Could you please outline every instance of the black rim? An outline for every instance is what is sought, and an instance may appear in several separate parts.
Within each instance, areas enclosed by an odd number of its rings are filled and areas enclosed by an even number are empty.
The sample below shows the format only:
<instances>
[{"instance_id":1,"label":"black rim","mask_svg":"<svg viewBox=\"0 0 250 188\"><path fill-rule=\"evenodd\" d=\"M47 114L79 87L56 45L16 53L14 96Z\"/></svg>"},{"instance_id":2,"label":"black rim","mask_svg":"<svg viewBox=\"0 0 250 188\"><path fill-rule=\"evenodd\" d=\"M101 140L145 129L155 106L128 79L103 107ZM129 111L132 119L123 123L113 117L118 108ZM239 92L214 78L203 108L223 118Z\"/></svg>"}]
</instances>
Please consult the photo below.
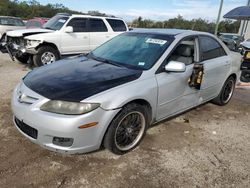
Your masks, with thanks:
<instances>
[{"instance_id":1,"label":"black rim","mask_svg":"<svg viewBox=\"0 0 250 188\"><path fill-rule=\"evenodd\" d=\"M140 140L143 134L145 127L145 119L142 113L138 112L132 112L128 114L127 114L119 123L115 133L115 141L117 148L119 148L121 150L128 150L134 147Z\"/></svg>"},{"instance_id":2,"label":"black rim","mask_svg":"<svg viewBox=\"0 0 250 188\"><path fill-rule=\"evenodd\" d=\"M226 85L223 92L222 99L224 103L227 103L231 98L233 93L234 87L234 80L229 80Z\"/></svg>"}]
</instances>

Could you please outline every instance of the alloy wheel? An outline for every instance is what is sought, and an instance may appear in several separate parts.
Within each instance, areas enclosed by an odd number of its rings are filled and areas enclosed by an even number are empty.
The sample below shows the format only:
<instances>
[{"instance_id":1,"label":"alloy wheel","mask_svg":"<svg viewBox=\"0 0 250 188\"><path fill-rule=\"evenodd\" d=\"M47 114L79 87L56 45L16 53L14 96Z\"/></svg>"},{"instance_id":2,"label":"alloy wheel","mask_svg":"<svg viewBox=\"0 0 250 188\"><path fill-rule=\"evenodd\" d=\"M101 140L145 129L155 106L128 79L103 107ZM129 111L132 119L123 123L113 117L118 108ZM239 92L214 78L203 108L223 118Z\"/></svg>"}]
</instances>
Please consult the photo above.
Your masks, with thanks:
<instances>
[{"instance_id":1,"label":"alloy wheel","mask_svg":"<svg viewBox=\"0 0 250 188\"><path fill-rule=\"evenodd\" d=\"M50 64L56 61L56 58L54 54L50 52L46 52L42 54L41 59L42 64L45 65Z\"/></svg>"},{"instance_id":2,"label":"alloy wheel","mask_svg":"<svg viewBox=\"0 0 250 188\"><path fill-rule=\"evenodd\" d=\"M233 94L235 83L233 79L230 79L227 83L223 91L222 98L223 102L226 103L230 100Z\"/></svg>"},{"instance_id":3,"label":"alloy wheel","mask_svg":"<svg viewBox=\"0 0 250 188\"><path fill-rule=\"evenodd\" d=\"M129 150L135 146L141 139L143 135L144 131L146 127L146 121L144 116L141 112L135 111L127 114L119 123L116 129L115 134L115 143L117 148L123 151L125 151Z\"/></svg>"}]
</instances>

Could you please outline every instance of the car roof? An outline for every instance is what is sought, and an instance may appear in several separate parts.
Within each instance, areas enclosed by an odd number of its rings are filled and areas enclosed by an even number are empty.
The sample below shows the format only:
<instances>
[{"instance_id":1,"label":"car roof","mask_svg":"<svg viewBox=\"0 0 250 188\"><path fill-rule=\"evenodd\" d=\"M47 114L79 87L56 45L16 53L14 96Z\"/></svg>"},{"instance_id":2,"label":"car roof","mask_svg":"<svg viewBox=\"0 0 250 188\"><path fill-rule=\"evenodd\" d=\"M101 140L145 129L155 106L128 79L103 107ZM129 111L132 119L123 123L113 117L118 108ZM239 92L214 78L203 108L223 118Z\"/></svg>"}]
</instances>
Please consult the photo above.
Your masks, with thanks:
<instances>
[{"instance_id":1,"label":"car roof","mask_svg":"<svg viewBox=\"0 0 250 188\"><path fill-rule=\"evenodd\" d=\"M132 32L137 33L152 34L170 35L176 35L184 33L188 33L195 32L190 30L176 29L150 29L138 28L134 28L134 29L129 32Z\"/></svg>"},{"instance_id":2,"label":"car roof","mask_svg":"<svg viewBox=\"0 0 250 188\"><path fill-rule=\"evenodd\" d=\"M9 16L0 16L0 18L6 18L17 19L21 20L21 18Z\"/></svg>"},{"instance_id":3,"label":"car roof","mask_svg":"<svg viewBox=\"0 0 250 188\"><path fill-rule=\"evenodd\" d=\"M99 18L103 19L104 18L109 19L113 19L124 20L122 18L111 16L95 16L91 15L79 14L75 14L61 13L56 14L58 15L72 17L77 17L88 18L92 18L90 17L95 18Z\"/></svg>"},{"instance_id":4,"label":"car roof","mask_svg":"<svg viewBox=\"0 0 250 188\"><path fill-rule=\"evenodd\" d=\"M70 15L73 17L79 17L92 18L90 17L95 18L105 18L112 19L116 19L123 20L121 18L109 16L97 16L87 15L75 14Z\"/></svg>"},{"instance_id":5,"label":"car roof","mask_svg":"<svg viewBox=\"0 0 250 188\"><path fill-rule=\"evenodd\" d=\"M219 33L222 35L233 35L240 36L238 33Z\"/></svg>"}]
</instances>

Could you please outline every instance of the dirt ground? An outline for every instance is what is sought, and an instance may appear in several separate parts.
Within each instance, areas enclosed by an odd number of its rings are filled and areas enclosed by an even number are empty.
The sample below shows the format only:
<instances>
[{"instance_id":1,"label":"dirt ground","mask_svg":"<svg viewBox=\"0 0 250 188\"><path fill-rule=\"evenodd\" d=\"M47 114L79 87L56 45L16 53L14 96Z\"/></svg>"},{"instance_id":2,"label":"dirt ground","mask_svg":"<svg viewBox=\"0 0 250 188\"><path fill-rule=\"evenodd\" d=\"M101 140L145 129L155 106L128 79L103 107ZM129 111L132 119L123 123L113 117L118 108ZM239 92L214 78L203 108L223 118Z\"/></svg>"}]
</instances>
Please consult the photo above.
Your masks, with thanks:
<instances>
[{"instance_id":1,"label":"dirt ground","mask_svg":"<svg viewBox=\"0 0 250 188\"><path fill-rule=\"evenodd\" d=\"M15 128L12 122L12 115L10 107L10 101L12 89L18 82L29 70L23 65L11 62L8 57L0 54L0 188L11 187L105 187L113 188L114 187L145 187L201 187L237 187L241 188L250 186L250 89L237 89L231 103L224 107L220 107L209 103L199 107L173 119L161 123L149 129L145 138L139 147L133 151L123 156L118 156L111 154L108 150L103 150L84 155L73 155L69 156L47 151L32 143L21 135Z\"/></svg>"}]
</instances>

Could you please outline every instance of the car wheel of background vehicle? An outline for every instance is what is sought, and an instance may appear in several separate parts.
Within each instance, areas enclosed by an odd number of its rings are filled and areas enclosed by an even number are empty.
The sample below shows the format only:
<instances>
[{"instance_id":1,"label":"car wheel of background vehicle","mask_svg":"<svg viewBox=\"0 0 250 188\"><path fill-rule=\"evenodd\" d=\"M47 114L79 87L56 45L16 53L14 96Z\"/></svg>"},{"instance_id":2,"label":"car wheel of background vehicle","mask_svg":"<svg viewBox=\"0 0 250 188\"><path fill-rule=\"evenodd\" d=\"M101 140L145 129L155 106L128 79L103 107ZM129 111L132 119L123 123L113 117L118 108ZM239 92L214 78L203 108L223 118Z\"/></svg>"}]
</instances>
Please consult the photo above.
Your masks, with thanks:
<instances>
[{"instance_id":1,"label":"car wheel of background vehicle","mask_svg":"<svg viewBox=\"0 0 250 188\"><path fill-rule=\"evenodd\" d=\"M145 135L149 122L149 118L148 112L146 107L138 104L130 104L126 106L125 106L112 121L105 135L103 145L104 143L104 147L108 149L115 154L121 155L126 153L135 148L142 140Z\"/></svg>"},{"instance_id":2,"label":"car wheel of background vehicle","mask_svg":"<svg viewBox=\"0 0 250 188\"><path fill-rule=\"evenodd\" d=\"M22 63L27 64L30 56L28 55L30 54L23 54L21 55L16 55L15 57L18 61Z\"/></svg>"},{"instance_id":3,"label":"car wheel of background vehicle","mask_svg":"<svg viewBox=\"0 0 250 188\"><path fill-rule=\"evenodd\" d=\"M214 99L211 101L215 104L222 106L226 105L231 99L234 92L235 87L235 83L236 81L234 77L232 76L230 76L226 81L224 84L220 93L219 96L218 96Z\"/></svg>"},{"instance_id":4,"label":"car wheel of background vehicle","mask_svg":"<svg viewBox=\"0 0 250 188\"><path fill-rule=\"evenodd\" d=\"M50 46L43 46L38 49L38 53L35 55L33 57L34 64L37 66L41 66L53 63L54 62L59 59L59 55L60 56L57 50L54 48Z\"/></svg>"}]
</instances>

